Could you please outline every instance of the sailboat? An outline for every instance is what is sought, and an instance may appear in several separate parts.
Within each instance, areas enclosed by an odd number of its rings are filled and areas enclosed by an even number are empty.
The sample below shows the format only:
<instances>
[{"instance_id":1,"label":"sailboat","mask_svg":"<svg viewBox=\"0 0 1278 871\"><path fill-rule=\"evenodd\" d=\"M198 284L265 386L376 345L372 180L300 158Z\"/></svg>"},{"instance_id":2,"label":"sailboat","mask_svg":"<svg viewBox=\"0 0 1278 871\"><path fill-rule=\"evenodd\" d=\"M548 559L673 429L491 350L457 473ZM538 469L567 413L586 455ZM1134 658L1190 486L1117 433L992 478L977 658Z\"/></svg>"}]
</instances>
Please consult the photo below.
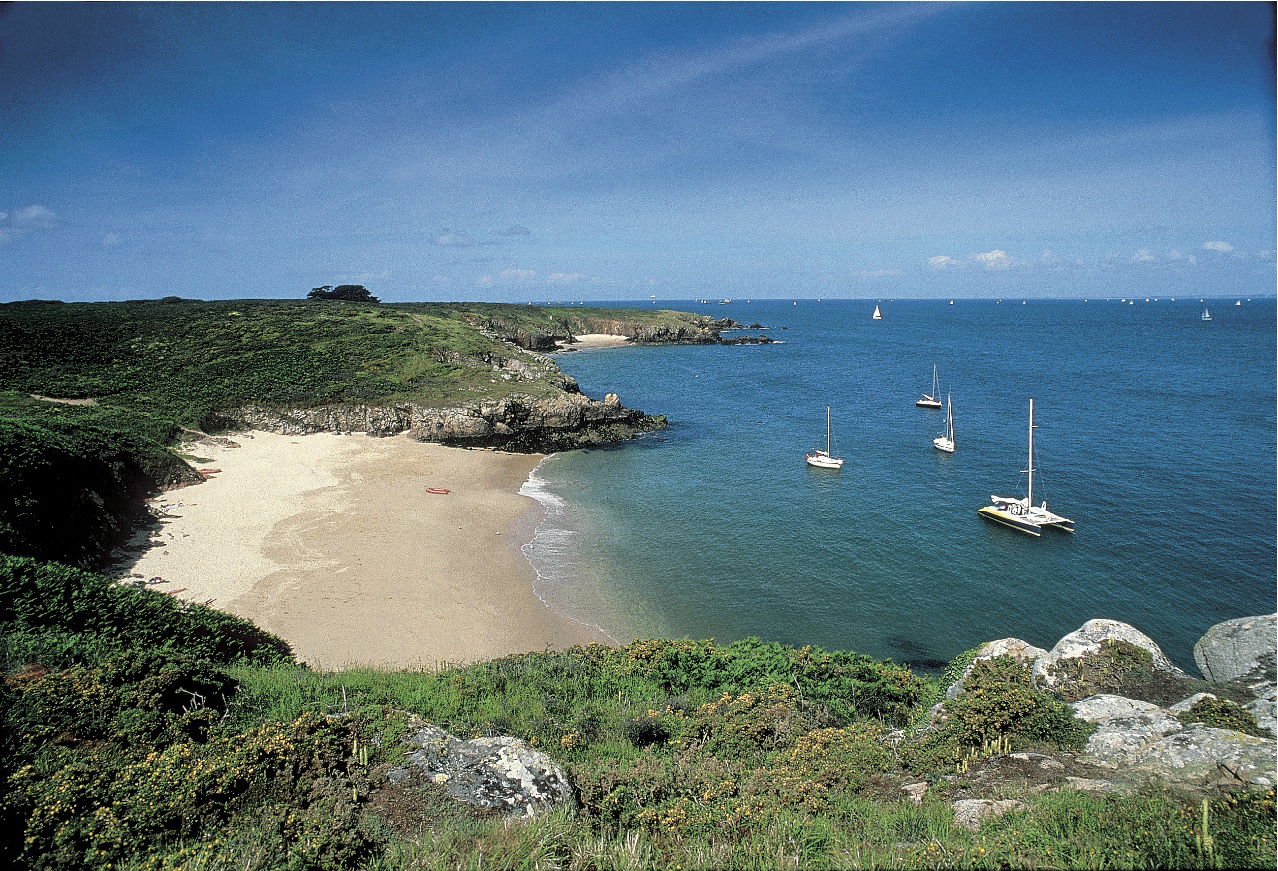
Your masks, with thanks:
<instances>
[{"instance_id":1,"label":"sailboat","mask_svg":"<svg viewBox=\"0 0 1278 871\"><path fill-rule=\"evenodd\" d=\"M882 320L883 318L879 307L876 303L872 316L872 320Z\"/></svg>"},{"instance_id":2,"label":"sailboat","mask_svg":"<svg viewBox=\"0 0 1278 871\"><path fill-rule=\"evenodd\" d=\"M939 408L943 406L939 399L938 378L936 365L934 363L933 372L933 384L931 393L925 393L922 398L916 400L916 406L927 408Z\"/></svg>"},{"instance_id":3,"label":"sailboat","mask_svg":"<svg viewBox=\"0 0 1278 871\"><path fill-rule=\"evenodd\" d=\"M815 450L805 455L807 464L815 467L833 469L841 469L845 459L833 457L831 453L830 407L827 407L827 448L823 450Z\"/></svg>"},{"instance_id":4,"label":"sailboat","mask_svg":"<svg viewBox=\"0 0 1278 871\"><path fill-rule=\"evenodd\" d=\"M1242 304L1241 300L1237 300L1235 303L1235 306L1241 306Z\"/></svg>"},{"instance_id":5,"label":"sailboat","mask_svg":"<svg viewBox=\"0 0 1278 871\"><path fill-rule=\"evenodd\" d=\"M991 505L980 508L977 513L988 519L1037 537L1041 535L1042 527L1050 527L1071 533L1075 531L1073 521L1049 511L1045 500L1038 506L1033 505L1033 480L1034 470L1033 431L1035 427L1033 415L1034 400L1030 397L1029 406L1028 466L1026 471L1028 475L1027 496L1022 499L991 495Z\"/></svg>"},{"instance_id":6,"label":"sailboat","mask_svg":"<svg viewBox=\"0 0 1278 871\"><path fill-rule=\"evenodd\" d=\"M947 394L947 419L946 432L933 440L934 447L944 452L955 453L955 441L954 426L952 408L952 397Z\"/></svg>"},{"instance_id":7,"label":"sailboat","mask_svg":"<svg viewBox=\"0 0 1278 871\"><path fill-rule=\"evenodd\" d=\"M1201 316L1201 321L1211 321L1212 319L1208 309L1205 308Z\"/></svg>"}]
</instances>

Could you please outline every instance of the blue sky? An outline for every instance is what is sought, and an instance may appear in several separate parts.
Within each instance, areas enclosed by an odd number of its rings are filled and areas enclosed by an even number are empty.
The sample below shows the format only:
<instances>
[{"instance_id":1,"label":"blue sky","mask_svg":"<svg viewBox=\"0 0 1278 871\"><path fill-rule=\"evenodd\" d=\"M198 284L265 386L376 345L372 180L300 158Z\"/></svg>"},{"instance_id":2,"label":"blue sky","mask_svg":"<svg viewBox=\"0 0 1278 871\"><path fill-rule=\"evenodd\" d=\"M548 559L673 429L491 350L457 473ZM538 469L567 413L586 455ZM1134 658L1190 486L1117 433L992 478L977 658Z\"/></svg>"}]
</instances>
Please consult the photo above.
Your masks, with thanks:
<instances>
[{"instance_id":1,"label":"blue sky","mask_svg":"<svg viewBox=\"0 0 1278 871\"><path fill-rule=\"evenodd\" d=\"M1267 3L711 3L132 4L16 3L0 6L0 301L37 297L66 299L296 297L321 284L363 283L386 301L770 297L1235 295L1274 293L1275 212L1273 8Z\"/></svg>"}]
</instances>

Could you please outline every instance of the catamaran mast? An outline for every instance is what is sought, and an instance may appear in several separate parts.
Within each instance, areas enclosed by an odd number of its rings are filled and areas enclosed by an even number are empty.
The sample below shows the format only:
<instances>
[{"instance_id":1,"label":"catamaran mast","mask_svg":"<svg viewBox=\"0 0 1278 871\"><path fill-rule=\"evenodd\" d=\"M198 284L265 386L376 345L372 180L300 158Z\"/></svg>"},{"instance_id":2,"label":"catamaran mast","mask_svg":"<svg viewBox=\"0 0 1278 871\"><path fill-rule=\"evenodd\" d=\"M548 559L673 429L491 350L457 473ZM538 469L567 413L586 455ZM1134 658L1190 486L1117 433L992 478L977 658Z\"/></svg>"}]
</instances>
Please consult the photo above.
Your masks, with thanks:
<instances>
[{"instance_id":1,"label":"catamaran mast","mask_svg":"<svg viewBox=\"0 0 1278 871\"><path fill-rule=\"evenodd\" d=\"M1035 427L1033 420L1034 400L1031 396L1029 400L1029 427L1028 450L1028 468L1027 507L1032 507L1033 503L1033 483L1034 465L1033 442L1033 431Z\"/></svg>"}]
</instances>

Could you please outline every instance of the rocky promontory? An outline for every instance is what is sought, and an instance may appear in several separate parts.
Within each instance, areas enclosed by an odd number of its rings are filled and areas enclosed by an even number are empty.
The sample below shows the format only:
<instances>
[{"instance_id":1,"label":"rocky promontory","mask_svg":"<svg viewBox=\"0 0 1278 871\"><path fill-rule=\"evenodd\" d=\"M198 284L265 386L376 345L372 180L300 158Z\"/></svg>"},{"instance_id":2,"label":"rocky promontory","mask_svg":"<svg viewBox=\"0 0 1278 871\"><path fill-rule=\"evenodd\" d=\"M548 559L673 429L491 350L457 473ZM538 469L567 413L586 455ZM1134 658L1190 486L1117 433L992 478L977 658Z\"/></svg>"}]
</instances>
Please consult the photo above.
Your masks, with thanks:
<instances>
[{"instance_id":1,"label":"rocky promontory","mask_svg":"<svg viewBox=\"0 0 1278 871\"><path fill-rule=\"evenodd\" d=\"M592 400L579 393L565 392L547 397L519 394L440 407L408 403L380 404L333 404L294 409L251 406L224 413L239 426L283 433L360 432L381 437L407 432L411 437L423 441L470 447L488 447L521 452L549 452L604 444L665 427L665 416L651 416L623 406L616 394L609 394L602 400Z\"/></svg>"}]
</instances>

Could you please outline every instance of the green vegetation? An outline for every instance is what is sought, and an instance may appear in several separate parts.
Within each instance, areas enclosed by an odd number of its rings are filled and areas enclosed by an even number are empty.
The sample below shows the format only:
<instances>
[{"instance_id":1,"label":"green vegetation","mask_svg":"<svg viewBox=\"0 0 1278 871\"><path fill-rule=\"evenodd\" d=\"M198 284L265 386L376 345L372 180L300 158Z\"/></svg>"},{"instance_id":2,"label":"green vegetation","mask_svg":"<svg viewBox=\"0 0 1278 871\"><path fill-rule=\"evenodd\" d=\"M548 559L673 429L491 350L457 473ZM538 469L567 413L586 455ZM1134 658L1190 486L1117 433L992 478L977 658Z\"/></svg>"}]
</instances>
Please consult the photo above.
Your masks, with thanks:
<instances>
[{"instance_id":1,"label":"green vegetation","mask_svg":"<svg viewBox=\"0 0 1278 871\"><path fill-rule=\"evenodd\" d=\"M172 446L185 430L214 431L228 426L246 405L280 408L408 402L432 408L518 394L550 398L576 386L551 364L523 356L512 366L504 365L521 354L500 337L590 330L591 318L624 316L637 324L697 325L706 318L674 312L560 311L529 306L486 304L416 304L388 306L357 302L254 300L203 302L170 297L157 301L84 304L15 303L0 305L0 551L94 567L133 520L143 492L194 477Z\"/></svg>"},{"instance_id":2,"label":"green vegetation","mask_svg":"<svg viewBox=\"0 0 1278 871\"><path fill-rule=\"evenodd\" d=\"M1217 728L1229 729L1260 737L1269 737L1267 732L1260 728L1254 715L1236 702L1228 699L1209 696L1200 700L1186 711L1177 716L1182 723L1200 723Z\"/></svg>"},{"instance_id":3,"label":"green vegetation","mask_svg":"<svg viewBox=\"0 0 1278 871\"><path fill-rule=\"evenodd\" d=\"M286 407L404 400L429 406L520 393L549 396L572 385L551 366L502 367L516 352L497 335L535 346L545 337L610 330L703 330L705 318L669 313L479 305L379 305L360 301L200 302L171 297L159 301L92 305L12 304L0 307L0 662L0 865L30 869L460 869L876 868L1270 868L1275 850L1273 794L1240 793L1203 802L1156 789L1135 796L1033 791L1005 782L991 798L1018 797L1027 805L972 832L955 825L950 801L964 786L971 761L1015 749L1078 748L1089 731L1060 699L1035 688L1022 666L1006 658L979 662L931 726L928 711L974 659L975 650L957 657L939 680L855 653L758 641L649 640L523 655L435 672L315 671L294 663L288 644L242 619L66 565L90 565L130 523L130 510L148 487L187 479L192 473L172 447L186 429L214 430L246 404ZM385 775L405 754L396 738L412 717L424 718L459 736L514 735L540 748L566 768L582 807L516 823L454 801L428 785L405 795ZM1141 679L1140 654L1117 646L1087 679L1106 688ZM1245 710L1208 699L1183 718L1245 729ZM921 805L906 799L903 785L929 784Z\"/></svg>"},{"instance_id":4,"label":"green vegetation","mask_svg":"<svg viewBox=\"0 0 1278 871\"><path fill-rule=\"evenodd\" d=\"M888 730L911 722L936 691L937 681L858 654L748 640L731 643L651 640L523 655L435 672L356 670L325 674L292 664L285 645L241 620L63 566L12 558L0 561L0 626L5 638L5 680L0 689L0 862L31 869L625 868L1162 868L1268 867L1274 854L1274 794L1238 793L1204 803L1157 791L1135 796L1005 791L1028 806L971 832L955 825L946 793L957 785L954 751L995 736L1011 746L1075 747L1086 732L1063 704L1027 686L1023 667L1007 658L977 663L964 696L947 702L941 726L887 741ZM412 713L463 737L509 733L543 749L565 767L580 796L581 810L514 824L423 787L407 799L384 776L405 752L394 739ZM900 786L921 780L933 786L920 806L906 800Z\"/></svg>"}]
</instances>

